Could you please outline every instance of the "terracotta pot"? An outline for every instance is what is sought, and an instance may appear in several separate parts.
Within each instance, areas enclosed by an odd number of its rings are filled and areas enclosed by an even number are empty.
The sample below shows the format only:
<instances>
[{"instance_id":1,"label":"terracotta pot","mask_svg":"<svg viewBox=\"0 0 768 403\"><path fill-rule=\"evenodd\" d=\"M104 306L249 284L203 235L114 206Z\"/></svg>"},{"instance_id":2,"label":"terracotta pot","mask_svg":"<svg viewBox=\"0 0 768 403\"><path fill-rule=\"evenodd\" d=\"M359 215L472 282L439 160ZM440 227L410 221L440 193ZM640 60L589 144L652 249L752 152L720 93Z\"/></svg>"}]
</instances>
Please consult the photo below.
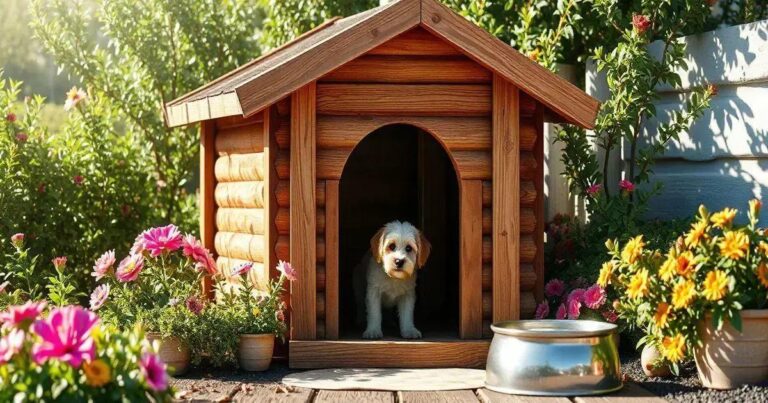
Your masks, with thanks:
<instances>
[{"instance_id":1,"label":"terracotta pot","mask_svg":"<svg viewBox=\"0 0 768 403\"><path fill-rule=\"evenodd\" d=\"M651 345L645 345L641 354L641 366L646 376L651 377L667 377L671 375L671 368L667 365L653 366L661 357L661 355L656 347Z\"/></svg>"},{"instance_id":2,"label":"terracotta pot","mask_svg":"<svg viewBox=\"0 0 768 403\"><path fill-rule=\"evenodd\" d=\"M742 332L737 332L726 319L721 331L715 330L709 314L706 319L699 323L699 331L704 346L695 350L695 357L699 378L705 387L716 389L733 389L745 384L759 383L768 380L768 310L745 310L741 312L742 324Z\"/></svg>"},{"instance_id":3,"label":"terracotta pot","mask_svg":"<svg viewBox=\"0 0 768 403\"><path fill-rule=\"evenodd\" d=\"M243 370L250 371L264 371L268 369L271 363L274 347L275 336L272 334L244 334L240 336L239 342L238 357L240 366Z\"/></svg>"},{"instance_id":4,"label":"terracotta pot","mask_svg":"<svg viewBox=\"0 0 768 403\"><path fill-rule=\"evenodd\" d=\"M158 356L168 365L169 373L173 375L182 375L188 371L190 362L190 350L187 344L177 337L173 337L163 338L158 332L148 332L145 337L151 342L159 341Z\"/></svg>"}]
</instances>

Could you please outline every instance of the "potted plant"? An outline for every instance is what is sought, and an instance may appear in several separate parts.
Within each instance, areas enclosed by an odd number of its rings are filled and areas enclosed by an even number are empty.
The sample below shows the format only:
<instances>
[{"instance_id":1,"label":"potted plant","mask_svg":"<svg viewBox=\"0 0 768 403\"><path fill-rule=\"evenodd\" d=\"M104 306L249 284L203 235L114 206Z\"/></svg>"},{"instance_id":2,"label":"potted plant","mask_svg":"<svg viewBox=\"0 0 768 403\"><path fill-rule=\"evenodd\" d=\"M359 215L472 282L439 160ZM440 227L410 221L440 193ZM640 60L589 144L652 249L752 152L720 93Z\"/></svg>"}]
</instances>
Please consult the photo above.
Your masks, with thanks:
<instances>
[{"instance_id":1,"label":"potted plant","mask_svg":"<svg viewBox=\"0 0 768 403\"><path fill-rule=\"evenodd\" d=\"M273 354L275 337L283 337L286 328L285 321L285 304L282 300L283 286L286 279L293 281L296 277L296 273L289 263L280 261L276 268L280 273L279 279L270 281L267 291L259 291L254 288L247 276L254 263L247 262L234 267L227 282L218 282L218 290L222 298L221 304L227 308L229 315L237 325L239 336L237 352L238 361L241 368L247 371L263 371L269 368Z\"/></svg>"},{"instance_id":2,"label":"potted plant","mask_svg":"<svg viewBox=\"0 0 768 403\"><path fill-rule=\"evenodd\" d=\"M113 269L116 263L114 251L107 252L96 261L92 275L101 283L91 295L91 310L102 310L102 317L121 327L128 327L140 323L147 332L147 339L159 342L159 356L171 366L175 374L181 374L187 370L190 360L190 350L186 339L197 328L198 318L205 306L205 299L201 294L200 280L205 273L215 274L215 264L209 251L192 235L183 236L174 225L152 228L141 233L137 238L129 254Z\"/></svg>"},{"instance_id":3,"label":"potted plant","mask_svg":"<svg viewBox=\"0 0 768 403\"><path fill-rule=\"evenodd\" d=\"M708 388L726 389L768 380L768 312L765 308L768 288L768 234L757 226L761 203L753 199L749 204L748 225L734 225L737 210L728 208L711 215L703 205L689 231L680 237L666 254L645 249L642 234L630 240L621 248L616 241L608 241L606 245L612 258L604 267L600 274L622 294L618 306L620 315L643 329L646 334L641 342L655 346L676 374L680 361L694 357L701 383Z\"/></svg>"}]
</instances>

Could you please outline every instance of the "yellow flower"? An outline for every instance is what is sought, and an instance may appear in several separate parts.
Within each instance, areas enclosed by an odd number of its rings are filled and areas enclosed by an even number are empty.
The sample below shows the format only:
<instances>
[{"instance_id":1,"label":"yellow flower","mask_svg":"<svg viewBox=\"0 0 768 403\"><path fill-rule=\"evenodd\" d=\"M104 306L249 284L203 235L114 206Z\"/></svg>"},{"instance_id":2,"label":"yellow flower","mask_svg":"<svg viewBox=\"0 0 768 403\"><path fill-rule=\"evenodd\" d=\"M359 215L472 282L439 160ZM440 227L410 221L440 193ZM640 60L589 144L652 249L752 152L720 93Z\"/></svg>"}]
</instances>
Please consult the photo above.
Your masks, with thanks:
<instances>
[{"instance_id":1,"label":"yellow flower","mask_svg":"<svg viewBox=\"0 0 768 403\"><path fill-rule=\"evenodd\" d=\"M676 266L676 270L679 275L688 278L693 271L695 266L694 263L694 259L693 255L690 251L686 251L681 254L677 257Z\"/></svg>"},{"instance_id":2,"label":"yellow flower","mask_svg":"<svg viewBox=\"0 0 768 403\"><path fill-rule=\"evenodd\" d=\"M630 264L634 264L638 259L642 253L645 244L643 241L642 237L644 236L640 235L636 237L629 240L621 253L621 257L623 261Z\"/></svg>"},{"instance_id":3,"label":"yellow flower","mask_svg":"<svg viewBox=\"0 0 768 403\"><path fill-rule=\"evenodd\" d=\"M756 218L759 216L762 205L761 201L758 199L753 199L749 201L749 208L750 216Z\"/></svg>"},{"instance_id":4,"label":"yellow flower","mask_svg":"<svg viewBox=\"0 0 768 403\"><path fill-rule=\"evenodd\" d=\"M604 262L600 270L598 279L597 284L605 288L611 281L612 274L614 266L612 262Z\"/></svg>"},{"instance_id":5,"label":"yellow flower","mask_svg":"<svg viewBox=\"0 0 768 403\"><path fill-rule=\"evenodd\" d=\"M673 256L669 256L662 265L659 271L660 276L663 281L667 282L671 280L677 272L677 259Z\"/></svg>"},{"instance_id":6,"label":"yellow flower","mask_svg":"<svg viewBox=\"0 0 768 403\"><path fill-rule=\"evenodd\" d=\"M695 285L692 281L688 280L684 280L679 282L674 286L672 298L672 303L675 309L687 308L691 303L695 296Z\"/></svg>"},{"instance_id":7,"label":"yellow flower","mask_svg":"<svg viewBox=\"0 0 768 403\"><path fill-rule=\"evenodd\" d=\"M762 262L758 267L757 273L758 277L759 280L762 285L768 288L768 264L767 266L765 262Z\"/></svg>"},{"instance_id":8,"label":"yellow flower","mask_svg":"<svg viewBox=\"0 0 768 403\"><path fill-rule=\"evenodd\" d=\"M632 299L636 299L648 295L649 291L648 282L648 273L647 269L642 269L632 277L626 291L627 295Z\"/></svg>"},{"instance_id":9,"label":"yellow flower","mask_svg":"<svg viewBox=\"0 0 768 403\"><path fill-rule=\"evenodd\" d=\"M760 241L757 247L758 251L760 251L764 256L768 257L768 243L764 242L765 241Z\"/></svg>"},{"instance_id":10,"label":"yellow flower","mask_svg":"<svg viewBox=\"0 0 768 403\"><path fill-rule=\"evenodd\" d=\"M257 306L252 309L252 313L254 316L258 316L261 312L259 307Z\"/></svg>"},{"instance_id":11,"label":"yellow flower","mask_svg":"<svg viewBox=\"0 0 768 403\"><path fill-rule=\"evenodd\" d=\"M718 270L714 270L709 272L704 282L704 288L702 294L708 299L714 301L722 299L725 295L727 291L728 281L728 277L725 272Z\"/></svg>"},{"instance_id":12,"label":"yellow flower","mask_svg":"<svg viewBox=\"0 0 768 403\"><path fill-rule=\"evenodd\" d=\"M681 361L684 357L686 349L685 338L682 334L677 334L672 337L666 335L662 341L661 352L664 357L671 362L677 362Z\"/></svg>"},{"instance_id":13,"label":"yellow flower","mask_svg":"<svg viewBox=\"0 0 768 403\"><path fill-rule=\"evenodd\" d=\"M714 226L718 227L722 229L730 227L737 213L737 209L728 208L724 208L723 210L712 215L711 220Z\"/></svg>"},{"instance_id":14,"label":"yellow flower","mask_svg":"<svg viewBox=\"0 0 768 403\"><path fill-rule=\"evenodd\" d=\"M705 219L703 219L691 225L691 229L686 235L685 240L685 244L690 247L696 247L700 244L702 240L706 238L708 223Z\"/></svg>"},{"instance_id":15,"label":"yellow flower","mask_svg":"<svg viewBox=\"0 0 768 403\"><path fill-rule=\"evenodd\" d=\"M85 362L82 367L85 374L88 385L95 387L100 387L108 383L111 379L111 371L109 366L103 361L97 358L97 360Z\"/></svg>"},{"instance_id":16,"label":"yellow flower","mask_svg":"<svg viewBox=\"0 0 768 403\"><path fill-rule=\"evenodd\" d=\"M667 302L663 302L658 305L655 313L653 319L656 326L660 329L666 327L668 317L671 312L671 307Z\"/></svg>"},{"instance_id":17,"label":"yellow flower","mask_svg":"<svg viewBox=\"0 0 768 403\"><path fill-rule=\"evenodd\" d=\"M728 231L719 244L720 252L722 256L735 260L740 259L745 256L749 246L749 239L747 235L741 232L733 231Z\"/></svg>"}]
</instances>

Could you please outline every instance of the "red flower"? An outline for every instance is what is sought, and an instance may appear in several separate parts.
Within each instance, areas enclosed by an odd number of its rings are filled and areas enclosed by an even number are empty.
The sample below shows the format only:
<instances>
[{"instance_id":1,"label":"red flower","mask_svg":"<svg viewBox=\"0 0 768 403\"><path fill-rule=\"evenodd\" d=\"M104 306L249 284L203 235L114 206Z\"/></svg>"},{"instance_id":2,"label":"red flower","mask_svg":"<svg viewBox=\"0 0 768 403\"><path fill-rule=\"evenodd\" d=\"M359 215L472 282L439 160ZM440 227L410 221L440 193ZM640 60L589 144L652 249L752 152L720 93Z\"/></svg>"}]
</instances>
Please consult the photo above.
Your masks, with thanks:
<instances>
[{"instance_id":1,"label":"red flower","mask_svg":"<svg viewBox=\"0 0 768 403\"><path fill-rule=\"evenodd\" d=\"M639 34L643 34L649 29L651 25L651 21L644 15L638 14L633 14L632 20L632 24L634 28Z\"/></svg>"},{"instance_id":2,"label":"red flower","mask_svg":"<svg viewBox=\"0 0 768 403\"><path fill-rule=\"evenodd\" d=\"M56 270L60 271L61 270L66 266L67 262L67 257L65 256L61 256L53 259L52 262Z\"/></svg>"},{"instance_id":3,"label":"red flower","mask_svg":"<svg viewBox=\"0 0 768 403\"><path fill-rule=\"evenodd\" d=\"M717 96L719 92L719 88L715 85L713 84L709 84L707 88L707 92L709 92L710 96Z\"/></svg>"},{"instance_id":4,"label":"red flower","mask_svg":"<svg viewBox=\"0 0 768 403\"><path fill-rule=\"evenodd\" d=\"M26 133L20 132L18 134L17 132L15 139L16 137L17 142L21 143L25 143L28 139L28 135Z\"/></svg>"},{"instance_id":5,"label":"red flower","mask_svg":"<svg viewBox=\"0 0 768 403\"><path fill-rule=\"evenodd\" d=\"M619 188L623 191L625 191L629 193L633 192L635 190L635 186L631 181L627 180L621 180L619 183Z\"/></svg>"},{"instance_id":6,"label":"red flower","mask_svg":"<svg viewBox=\"0 0 768 403\"><path fill-rule=\"evenodd\" d=\"M37 190L38 190L39 193L45 193L46 189L46 187L45 183L40 183Z\"/></svg>"},{"instance_id":7,"label":"red flower","mask_svg":"<svg viewBox=\"0 0 768 403\"><path fill-rule=\"evenodd\" d=\"M82 185L84 181L84 177L80 175L75 175L73 178L73 180L74 184L78 186Z\"/></svg>"},{"instance_id":8,"label":"red flower","mask_svg":"<svg viewBox=\"0 0 768 403\"><path fill-rule=\"evenodd\" d=\"M12 113L8 113L6 116L6 119L7 121L12 123L16 121L17 119L16 115Z\"/></svg>"}]
</instances>

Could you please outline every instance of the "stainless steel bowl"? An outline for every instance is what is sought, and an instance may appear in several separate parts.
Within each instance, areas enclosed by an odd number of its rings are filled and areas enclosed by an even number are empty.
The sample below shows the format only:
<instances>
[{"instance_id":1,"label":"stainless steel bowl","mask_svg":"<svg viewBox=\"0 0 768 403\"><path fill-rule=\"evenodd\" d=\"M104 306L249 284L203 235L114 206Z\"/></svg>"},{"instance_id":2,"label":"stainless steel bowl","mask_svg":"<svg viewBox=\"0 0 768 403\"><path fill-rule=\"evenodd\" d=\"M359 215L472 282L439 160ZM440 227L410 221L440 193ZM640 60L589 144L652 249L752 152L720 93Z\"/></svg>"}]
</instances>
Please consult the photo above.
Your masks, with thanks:
<instances>
[{"instance_id":1,"label":"stainless steel bowl","mask_svg":"<svg viewBox=\"0 0 768 403\"><path fill-rule=\"evenodd\" d=\"M499 322L491 326L494 333L487 360L486 371L486 387L495 391L512 394L552 396L568 396L601 394L619 390L622 386L620 364L616 339L616 325L596 321L578 320L524 320Z\"/></svg>"}]
</instances>

